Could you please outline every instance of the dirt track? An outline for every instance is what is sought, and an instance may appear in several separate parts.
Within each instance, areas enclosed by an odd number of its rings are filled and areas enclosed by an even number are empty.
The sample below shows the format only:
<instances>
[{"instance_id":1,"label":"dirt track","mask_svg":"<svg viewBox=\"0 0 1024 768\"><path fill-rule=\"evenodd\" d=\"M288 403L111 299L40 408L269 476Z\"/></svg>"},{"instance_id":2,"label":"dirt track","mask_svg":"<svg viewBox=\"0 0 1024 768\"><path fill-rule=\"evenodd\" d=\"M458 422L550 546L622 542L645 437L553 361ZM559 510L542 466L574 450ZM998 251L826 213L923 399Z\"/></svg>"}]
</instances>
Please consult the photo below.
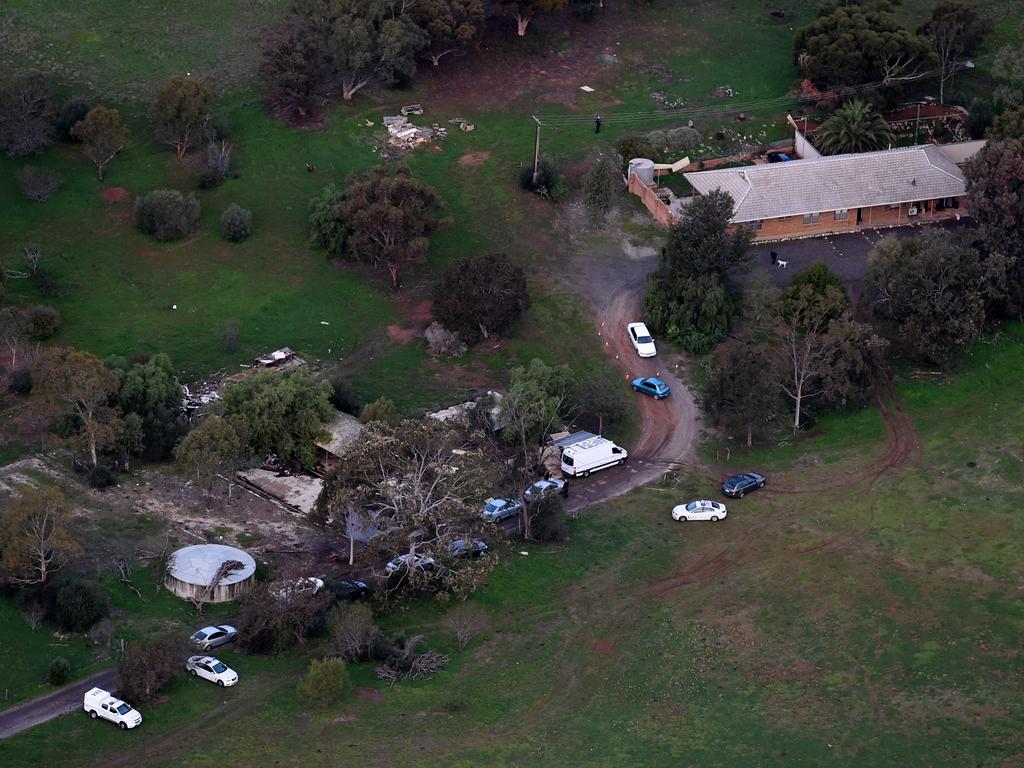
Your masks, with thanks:
<instances>
[{"instance_id":1,"label":"dirt track","mask_svg":"<svg viewBox=\"0 0 1024 768\"><path fill-rule=\"evenodd\" d=\"M623 494L658 477L675 464L690 463L695 460L694 448L699 425L699 411L692 395L677 374L677 366L662 355L646 359L639 358L626 336L626 324L643 319L642 302L647 276L657 265L656 255L629 256L620 252L611 256L597 257L592 251L578 261L582 271L576 286L590 303L595 317L595 331L604 342L606 350L622 373L622 387L628 387L628 381L636 377L657 375L671 387L672 395L661 402L639 394L635 395L641 407L641 433L635 445L629 446L630 458L626 465L609 469L572 483L569 510L575 511L594 503Z\"/></svg>"}]
</instances>

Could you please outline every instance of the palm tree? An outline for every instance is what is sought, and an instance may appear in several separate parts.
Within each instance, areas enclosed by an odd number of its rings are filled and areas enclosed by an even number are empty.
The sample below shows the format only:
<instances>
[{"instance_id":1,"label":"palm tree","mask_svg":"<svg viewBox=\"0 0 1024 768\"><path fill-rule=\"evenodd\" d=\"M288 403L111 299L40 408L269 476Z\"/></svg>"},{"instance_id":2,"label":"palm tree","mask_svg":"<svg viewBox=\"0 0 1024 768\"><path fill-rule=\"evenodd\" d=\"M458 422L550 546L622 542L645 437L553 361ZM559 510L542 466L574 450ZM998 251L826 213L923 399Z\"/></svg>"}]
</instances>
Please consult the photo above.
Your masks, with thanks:
<instances>
[{"instance_id":1,"label":"palm tree","mask_svg":"<svg viewBox=\"0 0 1024 768\"><path fill-rule=\"evenodd\" d=\"M815 136L815 147L824 154L830 155L871 151L886 148L893 140L892 132L884 117L863 100L854 100L842 106L827 120L820 126Z\"/></svg>"}]
</instances>

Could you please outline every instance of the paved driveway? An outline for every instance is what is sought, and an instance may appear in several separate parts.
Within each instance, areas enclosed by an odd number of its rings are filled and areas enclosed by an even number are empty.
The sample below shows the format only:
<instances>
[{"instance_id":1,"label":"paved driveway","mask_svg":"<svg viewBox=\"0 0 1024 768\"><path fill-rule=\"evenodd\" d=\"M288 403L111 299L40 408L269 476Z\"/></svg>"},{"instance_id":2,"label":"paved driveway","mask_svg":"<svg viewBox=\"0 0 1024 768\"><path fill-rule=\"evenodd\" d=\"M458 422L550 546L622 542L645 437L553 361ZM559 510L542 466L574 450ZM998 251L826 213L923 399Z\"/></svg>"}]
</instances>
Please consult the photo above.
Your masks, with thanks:
<instances>
[{"instance_id":1,"label":"paved driveway","mask_svg":"<svg viewBox=\"0 0 1024 768\"><path fill-rule=\"evenodd\" d=\"M754 255L750 274L767 272L776 285L787 285L794 272L817 261L823 261L849 284L853 301L857 299L867 265L867 256L879 241L888 237L908 237L920 234L922 229L940 227L951 231L965 226L966 222L951 221L946 222L884 229L867 229L856 232L756 245L751 250ZM771 266L771 251L776 252L781 260L788 261L786 270Z\"/></svg>"},{"instance_id":2,"label":"paved driveway","mask_svg":"<svg viewBox=\"0 0 1024 768\"><path fill-rule=\"evenodd\" d=\"M94 687L99 687L111 692L116 689L117 675L117 668L110 668L101 671L83 680L69 685L0 713L0 739L7 738L31 727L67 713L82 709L84 693Z\"/></svg>"}]
</instances>

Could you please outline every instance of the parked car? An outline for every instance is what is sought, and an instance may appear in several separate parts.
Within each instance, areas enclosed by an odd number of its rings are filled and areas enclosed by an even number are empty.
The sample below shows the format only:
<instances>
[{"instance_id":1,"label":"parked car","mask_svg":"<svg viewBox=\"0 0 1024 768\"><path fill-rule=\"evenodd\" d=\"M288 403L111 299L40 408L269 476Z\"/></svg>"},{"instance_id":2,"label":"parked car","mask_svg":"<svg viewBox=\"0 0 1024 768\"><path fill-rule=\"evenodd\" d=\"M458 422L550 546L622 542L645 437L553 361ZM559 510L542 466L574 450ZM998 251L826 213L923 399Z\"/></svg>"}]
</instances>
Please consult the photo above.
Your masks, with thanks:
<instances>
[{"instance_id":1,"label":"parked car","mask_svg":"<svg viewBox=\"0 0 1024 768\"><path fill-rule=\"evenodd\" d=\"M487 522L497 523L504 519L516 516L520 513L522 506L521 502L509 500L504 498L491 498L486 501L481 514L482 519Z\"/></svg>"},{"instance_id":2,"label":"parked car","mask_svg":"<svg viewBox=\"0 0 1024 768\"><path fill-rule=\"evenodd\" d=\"M215 657L207 656L192 656L187 660L186 669L192 676L208 680L222 687L229 687L235 685L239 679L237 673Z\"/></svg>"},{"instance_id":3,"label":"parked car","mask_svg":"<svg viewBox=\"0 0 1024 768\"><path fill-rule=\"evenodd\" d=\"M672 511L672 518L677 521L700 520L708 520L716 522L727 517L727 509L725 505L719 502L707 500L696 500L684 505L676 505Z\"/></svg>"},{"instance_id":4,"label":"parked car","mask_svg":"<svg viewBox=\"0 0 1024 768\"><path fill-rule=\"evenodd\" d=\"M217 626L209 626L199 630L191 636L190 641L198 648L205 651L233 642L237 639L237 629L228 625L219 625Z\"/></svg>"},{"instance_id":5,"label":"parked car","mask_svg":"<svg viewBox=\"0 0 1024 768\"><path fill-rule=\"evenodd\" d=\"M573 477L580 476L584 477L595 471L624 463L628 457L628 452L611 441L599 436L595 436L564 448L561 454L561 469L564 474Z\"/></svg>"},{"instance_id":6,"label":"parked car","mask_svg":"<svg viewBox=\"0 0 1024 768\"><path fill-rule=\"evenodd\" d=\"M631 323L627 326L627 331L631 342L640 357L652 357L657 355L655 344L652 337L645 324L641 322Z\"/></svg>"},{"instance_id":7,"label":"parked car","mask_svg":"<svg viewBox=\"0 0 1024 768\"><path fill-rule=\"evenodd\" d=\"M305 593L316 595L324 588L325 584L321 578L315 577L304 577L299 579L289 580L284 580L273 584L268 587L268 591L276 598L280 600L287 600L293 596Z\"/></svg>"},{"instance_id":8,"label":"parked car","mask_svg":"<svg viewBox=\"0 0 1024 768\"><path fill-rule=\"evenodd\" d=\"M385 571L389 575L400 571L406 568L411 568L424 571L432 569L435 565L434 558L418 553L408 553L397 556L386 564Z\"/></svg>"},{"instance_id":9,"label":"parked car","mask_svg":"<svg viewBox=\"0 0 1024 768\"><path fill-rule=\"evenodd\" d=\"M755 472L748 472L735 475L727 479L721 486L722 491L726 496L738 498L743 498L746 493L758 489L763 488L765 484L765 477Z\"/></svg>"},{"instance_id":10,"label":"parked car","mask_svg":"<svg viewBox=\"0 0 1024 768\"><path fill-rule=\"evenodd\" d=\"M453 557L460 558L473 558L478 557L488 550L487 544L483 541L479 539L457 539L449 544L449 552Z\"/></svg>"},{"instance_id":11,"label":"parked car","mask_svg":"<svg viewBox=\"0 0 1024 768\"><path fill-rule=\"evenodd\" d=\"M671 390L669 386L658 378L652 377L636 378L631 382L632 390L650 395L659 400L665 398L670 394Z\"/></svg>"},{"instance_id":12,"label":"parked car","mask_svg":"<svg viewBox=\"0 0 1024 768\"><path fill-rule=\"evenodd\" d=\"M123 731L141 725L142 715L123 701L113 696L110 692L95 687L84 693L83 706L84 710L94 719L101 718L115 722Z\"/></svg>"},{"instance_id":13,"label":"parked car","mask_svg":"<svg viewBox=\"0 0 1024 768\"><path fill-rule=\"evenodd\" d=\"M564 496L569 495L565 481L558 479L551 479L537 481L525 491L524 496L525 500L529 503L537 502L546 497L554 493L558 493Z\"/></svg>"},{"instance_id":14,"label":"parked car","mask_svg":"<svg viewBox=\"0 0 1024 768\"><path fill-rule=\"evenodd\" d=\"M360 580L355 580L343 579L335 582L331 588L334 595L338 600L353 601L367 597L371 591L368 585L364 582Z\"/></svg>"}]
</instances>

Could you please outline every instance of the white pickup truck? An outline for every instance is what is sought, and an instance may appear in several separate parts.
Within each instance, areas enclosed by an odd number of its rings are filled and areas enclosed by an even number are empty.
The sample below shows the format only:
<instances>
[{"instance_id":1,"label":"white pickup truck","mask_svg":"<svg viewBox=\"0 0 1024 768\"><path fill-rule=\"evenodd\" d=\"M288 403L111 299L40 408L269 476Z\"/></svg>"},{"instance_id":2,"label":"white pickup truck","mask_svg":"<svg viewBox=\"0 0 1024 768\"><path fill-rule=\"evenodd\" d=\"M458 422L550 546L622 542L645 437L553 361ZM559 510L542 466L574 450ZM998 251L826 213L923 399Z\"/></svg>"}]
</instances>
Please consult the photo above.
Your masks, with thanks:
<instances>
[{"instance_id":1,"label":"white pickup truck","mask_svg":"<svg viewBox=\"0 0 1024 768\"><path fill-rule=\"evenodd\" d=\"M92 688L84 694L84 709L94 719L101 717L115 723L123 730L134 728L142 723L142 715L126 703L100 688Z\"/></svg>"}]
</instances>

